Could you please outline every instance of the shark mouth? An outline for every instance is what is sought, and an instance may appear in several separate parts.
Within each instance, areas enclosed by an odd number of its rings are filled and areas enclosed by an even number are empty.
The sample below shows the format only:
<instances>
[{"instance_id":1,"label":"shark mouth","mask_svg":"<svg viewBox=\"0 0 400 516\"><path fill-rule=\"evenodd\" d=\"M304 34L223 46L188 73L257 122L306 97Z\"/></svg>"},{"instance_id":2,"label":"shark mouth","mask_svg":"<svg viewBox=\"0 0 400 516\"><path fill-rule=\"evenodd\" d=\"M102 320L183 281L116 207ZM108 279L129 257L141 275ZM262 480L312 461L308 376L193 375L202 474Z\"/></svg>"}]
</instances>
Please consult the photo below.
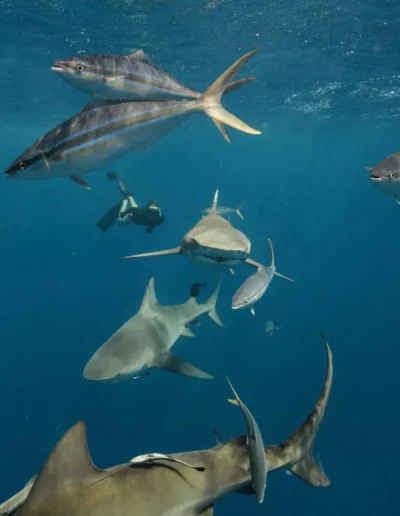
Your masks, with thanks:
<instances>
[{"instance_id":1,"label":"shark mouth","mask_svg":"<svg viewBox=\"0 0 400 516\"><path fill-rule=\"evenodd\" d=\"M195 251L190 253L191 257L196 261L218 265L227 266L239 264L245 261L247 257L247 252L236 251L232 252L227 251L225 252L220 250L209 248L200 248Z\"/></svg>"},{"instance_id":2,"label":"shark mouth","mask_svg":"<svg viewBox=\"0 0 400 516\"><path fill-rule=\"evenodd\" d=\"M380 176L374 175L370 175L370 179L373 181L382 181L382 178Z\"/></svg>"}]
</instances>

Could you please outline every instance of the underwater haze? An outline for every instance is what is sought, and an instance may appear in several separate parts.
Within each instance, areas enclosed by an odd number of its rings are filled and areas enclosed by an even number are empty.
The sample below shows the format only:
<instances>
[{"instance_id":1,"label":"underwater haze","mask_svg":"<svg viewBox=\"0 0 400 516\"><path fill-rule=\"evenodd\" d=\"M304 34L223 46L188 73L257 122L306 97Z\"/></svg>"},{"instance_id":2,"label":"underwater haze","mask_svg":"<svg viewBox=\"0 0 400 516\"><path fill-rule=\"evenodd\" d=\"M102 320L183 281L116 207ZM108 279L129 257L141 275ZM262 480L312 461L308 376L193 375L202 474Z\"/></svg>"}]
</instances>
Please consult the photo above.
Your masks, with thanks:
<instances>
[{"instance_id":1,"label":"underwater haze","mask_svg":"<svg viewBox=\"0 0 400 516\"><path fill-rule=\"evenodd\" d=\"M95 464L105 468L148 452L168 453L214 447L216 427L223 441L246 432L242 413L229 403L228 376L256 419L266 444L279 444L298 428L317 400L325 378L326 358L320 332L326 335L333 353L334 375L331 397L314 448L332 485L318 490L281 471L269 475L264 504L258 506L254 496L230 495L217 502L214 514L221 515L399 515L400 502L395 489L400 453L400 389L397 305L400 289L396 266L400 255L398 232L400 208L392 198L374 189L366 170L400 148L400 3L380 0L280 0L272 2L241 0L0 0L1 163L4 171L36 139L83 108L90 97L60 80L51 69L52 61L82 54L127 54L142 48L152 62L197 91L203 92L233 61L257 47L261 50L242 69L240 77L254 76L257 80L223 99L226 108L263 134L255 136L228 129L233 143L229 146L206 116L194 115L144 153L124 157L85 176L92 190L86 191L69 180L9 181L1 177L0 200L1 339L0 352L1 458L0 502L14 494L37 472L64 431L81 418L87 423L89 447ZM268 237L273 241L277 271L294 279L293 285L276 277L256 307L255 317L247 310L231 310L231 297L252 270L246 266L224 274L217 309L225 328L221 328L204 316L201 327L192 328L197 338L180 337L173 352L216 377L209 382L152 369L150 377L114 384L87 381L81 373L94 352L138 309L149 281L154 275L157 297L162 304L184 304L194 281L207 282L200 299L207 300L219 280L219 270L188 262L181 255L119 262L121 256L175 247L212 201L216 188L221 206L242 207L243 221L233 213L230 222L252 240L251 258L269 265ZM103 234L95 223L121 196L105 174L116 171L130 187L139 205L156 198L166 220L149 235L141 226L115 227ZM269 339L264 329L269 318L284 326Z\"/></svg>"}]
</instances>

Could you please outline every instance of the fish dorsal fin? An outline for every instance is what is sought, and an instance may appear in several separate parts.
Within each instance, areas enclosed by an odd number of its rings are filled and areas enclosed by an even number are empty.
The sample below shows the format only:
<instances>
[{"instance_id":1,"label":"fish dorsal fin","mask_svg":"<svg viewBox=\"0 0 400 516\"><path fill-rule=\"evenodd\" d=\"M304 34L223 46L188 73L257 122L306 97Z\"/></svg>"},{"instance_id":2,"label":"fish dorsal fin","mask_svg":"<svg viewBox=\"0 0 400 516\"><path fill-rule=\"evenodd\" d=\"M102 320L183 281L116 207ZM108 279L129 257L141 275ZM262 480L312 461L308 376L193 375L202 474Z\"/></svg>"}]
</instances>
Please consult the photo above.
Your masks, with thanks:
<instances>
[{"instance_id":1,"label":"fish dorsal fin","mask_svg":"<svg viewBox=\"0 0 400 516\"><path fill-rule=\"evenodd\" d=\"M148 59L145 53L142 49L140 49L128 55L128 57L134 59L143 61L147 61Z\"/></svg>"},{"instance_id":2,"label":"fish dorsal fin","mask_svg":"<svg viewBox=\"0 0 400 516\"><path fill-rule=\"evenodd\" d=\"M40 497L45 505L46 501L46 491L50 495L57 493L62 493L66 486L75 482L85 480L92 481L96 481L103 477L107 473L95 467L91 459L87 445L86 428L84 422L80 421L70 428L59 441L54 448L49 456L33 486L31 491L23 507L23 512L29 513L29 504L35 504Z\"/></svg>"},{"instance_id":3,"label":"fish dorsal fin","mask_svg":"<svg viewBox=\"0 0 400 516\"><path fill-rule=\"evenodd\" d=\"M210 214L212 213L215 214L217 213L217 209L218 197L219 190L217 189L214 195L213 203L211 207Z\"/></svg>"},{"instance_id":4,"label":"fish dorsal fin","mask_svg":"<svg viewBox=\"0 0 400 516\"><path fill-rule=\"evenodd\" d=\"M145 315L153 315L159 312L160 306L156 296L154 284L154 276L150 280L141 304L140 311L142 313Z\"/></svg>"}]
</instances>

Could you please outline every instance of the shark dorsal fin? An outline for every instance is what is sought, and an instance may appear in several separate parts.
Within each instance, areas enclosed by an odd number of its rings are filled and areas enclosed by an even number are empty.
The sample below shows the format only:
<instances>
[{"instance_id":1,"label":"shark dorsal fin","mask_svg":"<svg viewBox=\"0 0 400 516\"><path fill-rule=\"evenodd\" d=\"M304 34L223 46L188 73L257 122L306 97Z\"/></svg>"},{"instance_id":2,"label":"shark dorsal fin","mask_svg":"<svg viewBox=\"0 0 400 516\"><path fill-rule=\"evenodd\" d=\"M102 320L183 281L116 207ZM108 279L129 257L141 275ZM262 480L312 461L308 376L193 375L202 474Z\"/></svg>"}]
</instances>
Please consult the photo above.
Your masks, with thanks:
<instances>
[{"instance_id":1,"label":"shark dorsal fin","mask_svg":"<svg viewBox=\"0 0 400 516\"><path fill-rule=\"evenodd\" d=\"M31 491L23 507L29 515L29 506L32 504L36 506L36 510L38 510L37 504L40 498L46 505L46 492L50 494L58 493L62 493L68 485L84 480L93 480L94 482L110 474L95 467L91 459L87 445L86 430L84 422L80 421L70 428L59 441L54 448L49 456L33 486Z\"/></svg>"},{"instance_id":2,"label":"shark dorsal fin","mask_svg":"<svg viewBox=\"0 0 400 516\"><path fill-rule=\"evenodd\" d=\"M218 197L219 190L217 189L214 195L214 197L212 205L210 210L210 214L215 214L217 213L217 209Z\"/></svg>"},{"instance_id":3,"label":"shark dorsal fin","mask_svg":"<svg viewBox=\"0 0 400 516\"><path fill-rule=\"evenodd\" d=\"M132 53L127 56L133 59L145 61L147 60L147 57L145 53L142 49L139 49Z\"/></svg>"},{"instance_id":4,"label":"shark dorsal fin","mask_svg":"<svg viewBox=\"0 0 400 516\"><path fill-rule=\"evenodd\" d=\"M157 299L155 291L154 282L154 276L150 280L141 304L140 311L142 313L145 315L155 315L160 310L160 305Z\"/></svg>"}]
</instances>

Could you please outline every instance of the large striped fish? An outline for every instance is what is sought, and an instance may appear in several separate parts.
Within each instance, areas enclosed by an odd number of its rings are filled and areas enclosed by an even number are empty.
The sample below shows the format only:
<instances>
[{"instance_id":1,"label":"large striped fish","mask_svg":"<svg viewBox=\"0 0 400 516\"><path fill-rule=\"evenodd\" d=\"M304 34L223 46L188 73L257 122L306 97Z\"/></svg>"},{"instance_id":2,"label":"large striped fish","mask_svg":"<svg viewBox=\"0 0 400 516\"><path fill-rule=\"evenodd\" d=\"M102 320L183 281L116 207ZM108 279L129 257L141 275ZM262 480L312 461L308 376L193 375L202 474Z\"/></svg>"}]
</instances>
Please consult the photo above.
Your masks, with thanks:
<instances>
[{"instance_id":1,"label":"large striped fish","mask_svg":"<svg viewBox=\"0 0 400 516\"><path fill-rule=\"evenodd\" d=\"M53 62L52 70L69 84L85 92L107 98L133 98L158 99L200 98L201 94L185 85L150 62L142 49L128 55L93 55L73 57ZM254 80L254 78L246 78L234 82L224 91L226 93L235 89L247 82Z\"/></svg>"},{"instance_id":2,"label":"large striped fish","mask_svg":"<svg viewBox=\"0 0 400 516\"><path fill-rule=\"evenodd\" d=\"M224 124L246 133L257 135L262 133L249 126L221 106L221 98L234 77L242 67L258 50L254 50L246 54L227 69L198 99L176 101L172 100L160 101L129 101L105 100L99 105L93 101L81 112L44 135L15 160L5 172L7 177L13 179L47 179L61 177L71 177L78 185L89 188L82 176L130 152L141 152L148 148L194 113L202 112L212 119L227 140Z\"/></svg>"}]
</instances>

